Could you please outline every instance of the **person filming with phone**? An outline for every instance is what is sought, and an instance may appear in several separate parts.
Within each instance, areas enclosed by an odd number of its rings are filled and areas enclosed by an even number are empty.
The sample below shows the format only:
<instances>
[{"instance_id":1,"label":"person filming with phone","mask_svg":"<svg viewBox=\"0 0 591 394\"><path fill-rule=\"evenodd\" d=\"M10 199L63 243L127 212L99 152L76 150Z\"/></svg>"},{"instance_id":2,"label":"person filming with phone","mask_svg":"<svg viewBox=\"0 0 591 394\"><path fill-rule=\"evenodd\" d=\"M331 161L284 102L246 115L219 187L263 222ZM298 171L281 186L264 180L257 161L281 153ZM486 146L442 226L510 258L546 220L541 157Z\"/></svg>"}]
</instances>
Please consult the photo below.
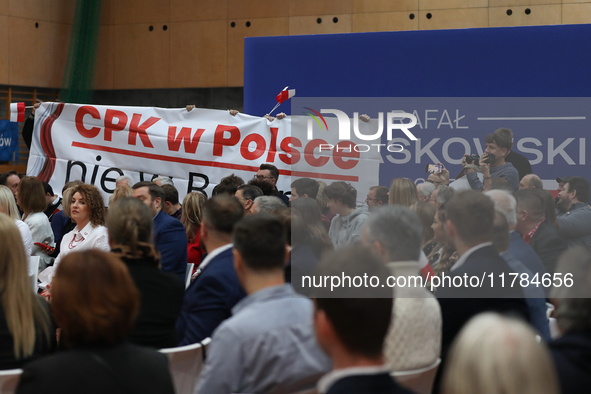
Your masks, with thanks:
<instances>
[{"instance_id":1,"label":"person filming with phone","mask_svg":"<svg viewBox=\"0 0 591 394\"><path fill-rule=\"evenodd\" d=\"M474 155L464 155L462 162L466 176L471 188L475 190L486 191L490 189L492 178L503 178L508 181L512 188L516 191L519 187L519 175L517 170L512 164L505 161L506 156L509 154L512 144L510 137L498 130L491 134L485 136L485 150L482 156ZM478 178L477 173L480 169L483 174L483 182Z\"/></svg>"}]
</instances>

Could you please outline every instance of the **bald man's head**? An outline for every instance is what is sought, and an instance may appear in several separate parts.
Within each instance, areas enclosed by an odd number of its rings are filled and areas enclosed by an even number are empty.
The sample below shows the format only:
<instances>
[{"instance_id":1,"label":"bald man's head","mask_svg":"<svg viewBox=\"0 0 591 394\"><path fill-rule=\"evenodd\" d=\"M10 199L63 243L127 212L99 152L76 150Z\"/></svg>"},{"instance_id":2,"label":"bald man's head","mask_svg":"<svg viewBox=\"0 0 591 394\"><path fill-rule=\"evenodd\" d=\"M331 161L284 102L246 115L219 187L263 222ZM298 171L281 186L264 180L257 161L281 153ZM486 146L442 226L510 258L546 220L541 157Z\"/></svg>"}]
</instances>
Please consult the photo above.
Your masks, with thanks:
<instances>
[{"instance_id":1,"label":"bald man's head","mask_svg":"<svg viewBox=\"0 0 591 394\"><path fill-rule=\"evenodd\" d=\"M519 188L520 190L525 189L543 189L543 185L541 180L540 177L534 174L529 174L524 176L520 182L520 186Z\"/></svg>"}]
</instances>

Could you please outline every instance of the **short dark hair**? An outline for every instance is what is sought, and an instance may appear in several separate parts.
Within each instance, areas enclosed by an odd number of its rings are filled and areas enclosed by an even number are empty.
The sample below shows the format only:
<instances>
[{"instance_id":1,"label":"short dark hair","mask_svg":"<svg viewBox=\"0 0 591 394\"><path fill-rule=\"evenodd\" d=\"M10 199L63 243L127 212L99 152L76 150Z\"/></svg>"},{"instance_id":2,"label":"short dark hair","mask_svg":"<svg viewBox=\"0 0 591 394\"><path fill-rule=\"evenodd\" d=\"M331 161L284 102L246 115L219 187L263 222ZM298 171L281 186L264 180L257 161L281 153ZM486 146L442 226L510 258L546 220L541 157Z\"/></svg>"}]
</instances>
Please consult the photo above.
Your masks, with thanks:
<instances>
[{"instance_id":1,"label":"short dark hair","mask_svg":"<svg viewBox=\"0 0 591 394\"><path fill-rule=\"evenodd\" d=\"M202 222L215 231L226 234L231 234L235 226L244 216L244 209L240 202L235 197L224 194L214 196L203 205L202 212Z\"/></svg>"},{"instance_id":2,"label":"short dark hair","mask_svg":"<svg viewBox=\"0 0 591 394\"><path fill-rule=\"evenodd\" d=\"M284 266L286 249L286 232L284 226L274 215L266 213L260 213L260 214L248 216L239 221L234 228L232 239L234 248L239 252L246 266L253 271L261 272L279 270L283 270Z\"/></svg>"},{"instance_id":3,"label":"short dark hair","mask_svg":"<svg viewBox=\"0 0 591 394\"><path fill-rule=\"evenodd\" d=\"M568 186L568 192L576 191L576 198L581 202L588 203L591 194L590 185L588 181L584 177L576 176L574 177L570 177L567 182Z\"/></svg>"},{"instance_id":4,"label":"short dark hair","mask_svg":"<svg viewBox=\"0 0 591 394\"><path fill-rule=\"evenodd\" d=\"M387 187L383 186L372 186L371 188L370 186L370 191L375 189L375 199L381 201L384 205L388 204L389 198L388 194L389 190Z\"/></svg>"},{"instance_id":5,"label":"short dark hair","mask_svg":"<svg viewBox=\"0 0 591 394\"><path fill-rule=\"evenodd\" d=\"M239 187L245 184L244 180L240 177L233 174L228 176L221 179L218 185L216 185L214 189L212 194L214 195L226 193L227 194L234 195Z\"/></svg>"},{"instance_id":6,"label":"short dark hair","mask_svg":"<svg viewBox=\"0 0 591 394\"><path fill-rule=\"evenodd\" d=\"M15 171L14 170L10 170L10 171L5 172L0 175L0 185L6 185L8 178L13 175L19 176L19 178L20 178L19 174Z\"/></svg>"},{"instance_id":7,"label":"short dark hair","mask_svg":"<svg viewBox=\"0 0 591 394\"><path fill-rule=\"evenodd\" d=\"M457 193L450 201L446 202L446 209L447 217L453 224L460 238L468 242L486 242L491 241L494 216L494 202L488 197L479 192L472 190L466 190Z\"/></svg>"},{"instance_id":8,"label":"short dark hair","mask_svg":"<svg viewBox=\"0 0 591 394\"><path fill-rule=\"evenodd\" d=\"M485 143L495 143L498 147L508 149L506 150L510 151L512 146L512 138L508 134L504 132L500 132L499 129L492 134L488 134L485 138Z\"/></svg>"},{"instance_id":9,"label":"short dark hair","mask_svg":"<svg viewBox=\"0 0 591 394\"><path fill-rule=\"evenodd\" d=\"M513 133L510 129L504 128L500 128L494 131L493 135L494 135L500 136L504 141L509 141L509 148L507 149L511 150L513 142ZM498 143L496 145L500 146Z\"/></svg>"},{"instance_id":10,"label":"short dark hair","mask_svg":"<svg viewBox=\"0 0 591 394\"><path fill-rule=\"evenodd\" d=\"M175 186L168 184L166 184L161 186L165 194L165 202L169 202L174 205L178 204L179 202L179 195L178 191Z\"/></svg>"},{"instance_id":11,"label":"short dark hair","mask_svg":"<svg viewBox=\"0 0 591 394\"><path fill-rule=\"evenodd\" d=\"M316 199L318 192L319 188L319 184L316 180L309 178L301 178L292 182L291 188L295 189L297 194L301 197L306 194L308 198Z\"/></svg>"},{"instance_id":12,"label":"short dark hair","mask_svg":"<svg viewBox=\"0 0 591 394\"><path fill-rule=\"evenodd\" d=\"M263 180L253 179L248 182L248 185L254 186L259 188L265 196L275 196L276 194L275 189L272 184L268 183L270 182L266 182Z\"/></svg>"},{"instance_id":13,"label":"short dark hair","mask_svg":"<svg viewBox=\"0 0 591 394\"><path fill-rule=\"evenodd\" d=\"M54 194L54 192L50 184L42 180L42 182L46 196L49 193L52 197Z\"/></svg>"},{"instance_id":14,"label":"short dark hair","mask_svg":"<svg viewBox=\"0 0 591 394\"><path fill-rule=\"evenodd\" d=\"M276 180L278 180L279 175L279 171L276 166L273 165L268 163L264 163L260 165L259 170L269 170L272 178L273 178Z\"/></svg>"},{"instance_id":15,"label":"short dark hair","mask_svg":"<svg viewBox=\"0 0 591 394\"><path fill-rule=\"evenodd\" d=\"M539 189L523 189L515 192L515 197L517 201L517 207L521 207L528 211L528 214L534 219L540 221L544 219L545 215L545 203L544 198Z\"/></svg>"},{"instance_id":16,"label":"short dark hair","mask_svg":"<svg viewBox=\"0 0 591 394\"><path fill-rule=\"evenodd\" d=\"M329 199L340 200L344 204L353 209L356 205L357 191L354 187L347 183L342 181L338 181L332 183L324 188L324 193L328 200Z\"/></svg>"},{"instance_id":17,"label":"short dark hair","mask_svg":"<svg viewBox=\"0 0 591 394\"><path fill-rule=\"evenodd\" d=\"M161 198L161 204L164 205L165 199L165 193L161 186L159 186L155 183L150 181L144 181L136 183L131 187L134 190L144 187L148 187L148 191L153 202L157 198Z\"/></svg>"},{"instance_id":18,"label":"short dark hair","mask_svg":"<svg viewBox=\"0 0 591 394\"><path fill-rule=\"evenodd\" d=\"M252 200L253 202L256 198L264 195L263 192L260 187L254 185L248 184L249 185L244 185L240 186L237 190L241 190L243 198L247 200Z\"/></svg>"},{"instance_id":19,"label":"short dark hair","mask_svg":"<svg viewBox=\"0 0 591 394\"><path fill-rule=\"evenodd\" d=\"M331 292L331 286L315 288L315 298L316 309L324 312L331 323L340 341L349 352L373 358L382 354L383 343L388 331L392 317L393 299L393 291L388 286L347 288L348 296L342 292L345 286L338 288L335 292ZM337 251L326 255L321 261L315 273L316 276L361 277L366 274L370 277L378 277L381 284L385 284L389 275L389 271L372 250L357 246L347 246ZM333 298L341 294L342 298Z\"/></svg>"}]
</instances>

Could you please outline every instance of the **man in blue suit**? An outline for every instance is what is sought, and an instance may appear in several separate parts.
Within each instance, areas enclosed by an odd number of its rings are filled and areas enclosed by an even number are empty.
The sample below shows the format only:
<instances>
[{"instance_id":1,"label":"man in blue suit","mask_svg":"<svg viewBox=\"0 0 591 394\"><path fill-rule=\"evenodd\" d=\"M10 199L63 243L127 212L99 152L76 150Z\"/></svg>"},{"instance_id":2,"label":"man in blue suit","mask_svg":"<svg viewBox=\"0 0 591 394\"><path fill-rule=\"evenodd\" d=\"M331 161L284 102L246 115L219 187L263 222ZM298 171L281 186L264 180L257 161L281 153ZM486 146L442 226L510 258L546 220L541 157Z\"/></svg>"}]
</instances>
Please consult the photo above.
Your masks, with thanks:
<instances>
[{"instance_id":1,"label":"man in blue suit","mask_svg":"<svg viewBox=\"0 0 591 394\"><path fill-rule=\"evenodd\" d=\"M232 232L236 223L244 216L244 210L238 199L232 196L221 194L215 196L204 204L202 210L201 239L208 253L193 276L193 281L185 292L181 312L176 325L179 346L197 343L210 336L220 323L232 315L232 309L246 294L240 284L235 270L232 249Z\"/></svg>"},{"instance_id":2,"label":"man in blue suit","mask_svg":"<svg viewBox=\"0 0 591 394\"><path fill-rule=\"evenodd\" d=\"M162 211L162 207L165 199L165 194L163 189L155 183L147 181L143 181L135 184L133 187L133 197L143 201L149 208L153 216L154 228L153 240L156 250L161 254L161 264L163 272L170 272L178 275L180 279L184 284L187 266L187 245L188 243L184 226L176 219Z\"/></svg>"}]
</instances>

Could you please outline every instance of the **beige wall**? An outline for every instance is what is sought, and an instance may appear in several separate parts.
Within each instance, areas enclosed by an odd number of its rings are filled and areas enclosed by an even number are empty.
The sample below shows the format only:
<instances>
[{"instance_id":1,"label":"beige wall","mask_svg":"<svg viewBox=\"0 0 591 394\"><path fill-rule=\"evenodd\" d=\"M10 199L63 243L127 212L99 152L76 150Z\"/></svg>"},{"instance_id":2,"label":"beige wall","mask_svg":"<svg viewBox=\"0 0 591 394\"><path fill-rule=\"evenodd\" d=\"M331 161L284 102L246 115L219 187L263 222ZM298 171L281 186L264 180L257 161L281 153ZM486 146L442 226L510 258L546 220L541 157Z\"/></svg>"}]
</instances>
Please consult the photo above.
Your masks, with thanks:
<instances>
[{"instance_id":1,"label":"beige wall","mask_svg":"<svg viewBox=\"0 0 591 394\"><path fill-rule=\"evenodd\" d=\"M404 30L416 30L583 23L591 23L591 1L562 0L103 0L97 66L96 89L126 89L243 86L243 37ZM0 0L0 84L46 87L59 87L67 54L69 34L76 0ZM281 48L269 48L269 60L282 55Z\"/></svg>"}]
</instances>

